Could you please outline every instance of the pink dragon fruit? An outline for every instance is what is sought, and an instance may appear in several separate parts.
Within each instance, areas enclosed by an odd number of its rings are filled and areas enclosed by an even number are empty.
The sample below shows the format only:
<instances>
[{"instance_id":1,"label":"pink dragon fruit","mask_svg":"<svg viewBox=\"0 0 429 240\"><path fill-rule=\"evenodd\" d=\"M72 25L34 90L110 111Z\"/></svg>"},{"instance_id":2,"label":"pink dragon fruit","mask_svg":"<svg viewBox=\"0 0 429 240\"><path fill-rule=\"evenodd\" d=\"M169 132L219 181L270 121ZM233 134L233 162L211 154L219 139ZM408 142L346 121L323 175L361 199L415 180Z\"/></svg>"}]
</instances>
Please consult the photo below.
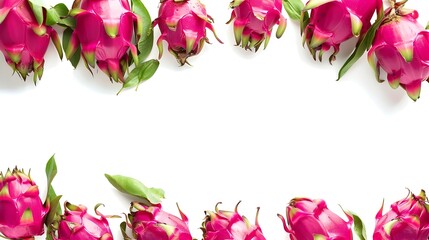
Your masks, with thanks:
<instances>
[{"instance_id":1,"label":"pink dragon fruit","mask_svg":"<svg viewBox=\"0 0 429 240\"><path fill-rule=\"evenodd\" d=\"M186 58L199 54L203 47L205 42L209 42L206 36L206 28L210 29L221 44L222 42L217 36L212 25L213 20L206 12L205 6L198 0L161 0L158 18L154 20L153 26L158 25L162 35L158 39L157 44L159 51L159 58L162 58L163 50L162 40L165 40L168 44L168 49L170 53L176 57L181 66L188 62Z\"/></svg>"},{"instance_id":2,"label":"pink dragon fruit","mask_svg":"<svg viewBox=\"0 0 429 240\"><path fill-rule=\"evenodd\" d=\"M310 0L304 7L303 11L311 10L310 19L301 18L301 23L303 36L303 40L307 45L314 59L316 59L316 54L318 50L320 62L324 53L332 48L335 49L329 59L330 62L334 61L340 49L340 44L353 37L360 37L369 29L371 25L370 21L376 10L382 8L382 0L366 0L364 4L359 0Z\"/></svg>"},{"instance_id":3,"label":"pink dragon fruit","mask_svg":"<svg viewBox=\"0 0 429 240\"><path fill-rule=\"evenodd\" d=\"M77 53L80 48L86 67L91 70L88 66L95 69L95 62L98 66L112 80L116 82L124 82L124 75L127 71L129 67L129 51L136 67L139 63L138 51L136 47L132 42L134 31L136 39L138 42L143 33L143 26L142 17L132 12L129 4L127 0L75 0L70 15L74 17L76 21L76 26L69 40L66 45L66 56L70 61ZM141 2L135 6L142 6Z\"/></svg>"},{"instance_id":4,"label":"pink dragon fruit","mask_svg":"<svg viewBox=\"0 0 429 240\"><path fill-rule=\"evenodd\" d=\"M280 38L283 34L286 28L286 20L282 15L282 0L266 0L262 1L258 0L233 0L230 5L233 10L231 16L231 18L228 23L234 20L234 32L236 43L246 49L250 49L254 48L256 52L264 41L264 48L266 48L270 39L272 30L275 24L279 25L275 37Z\"/></svg>"},{"instance_id":5,"label":"pink dragon fruit","mask_svg":"<svg viewBox=\"0 0 429 240\"><path fill-rule=\"evenodd\" d=\"M34 239L34 236L44 234L44 223L45 217L49 211L49 207L43 205L39 195L38 187L32 179L21 170L16 168L12 171L8 170L5 175L0 172L0 232L6 237L12 239Z\"/></svg>"},{"instance_id":6,"label":"pink dragon fruit","mask_svg":"<svg viewBox=\"0 0 429 240\"><path fill-rule=\"evenodd\" d=\"M279 215L283 223L285 231L289 233L292 240L326 239L334 239L349 240L353 239L353 234L351 229L353 222L353 216L345 211L348 221L345 221L333 212L327 208L326 202L323 200L313 200L306 198L293 198L290 202L286 210L287 220L287 224L283 216Z\"/></svg>"},{"instance_id":7,"label":"pink dragon fruit","mask_svg":"<svg viewBox=\"0 0 429 240\"><path fill-rule=\"evenodd\" d=\"M403 8L405 1L399 3L395 3L385 11L385 17L381 25L376 32L372 46L368 54L368 60L375 72L377 80L381 83L379 66L387 73L387 79L391 87L395 89L400 86L406 91L409 97L415 101L420 97L421 82L429 79L429 31L425 30L424 27L417 22L418 15L417 11Z\"/></svg>"},{"instance_id":8,"label":"pink dragon fruit","mask_svg":"<svg viewBox=\"0 0 429 240\"><path fill-rule=\"evenodd\" d=\"M156 239L159 240L192 240L192 238L188 226L188 219L184 213L178 207L181 219L173 215L162 210L162 208L160 204L149 206L136 202L131 203L130 213L128 216L134 237L138 240Z\"/></svg>"},{"instance_id":9,"label":"pink dragon fruit","mask_svg":"<svg viewBox=\"0 0 429 240\"><path fill-rule=\"evenodd\" d=\"M374 240L384 240L388 239L397 240L427 240L429 237L429 214L426 193L422 190L420 195L416 196L410 192L408 197L396 202L391 205L391 210L386 213L387 214L382 215L383 209L383 204L376 216L376 225L373 237Z\"/></svg>"},{"instance_id":10,"label":"pink dragon fruit","mask_svg":"<svg viewBox=\"0 0 429 240\"><path fill-rule=\"evenodd\" d=\"M29 0L0 0L0 33L0 50L3 54L6 61L14 71L18 71L19 76L25 81L30 72L34 71L33 80L36 85L37 79L41 79L43 73L44 61L44 56L48 47L51 38L61 59L62 57L62 50L59 38L57 32L51 27L45 24L42 16L42 21L39 23L28 1Z\"/></svg>"},{"instance_id":11,"label":"pink dragon fruit","mask_svg":"<svg viewBox=\"0 0 429 240\"><path fill-rule=\"evenodd\" d=\"M59 222L58 233L58 239L61 240L100 240L98 239L107 240L113 240L112 232L111 231L106 217L97 210L100 205L99 203L95 208L95 213L101 218L97 218L87 213L87 208L81 205L77 206L69 203L70 202L64 202L64 214Z\"/></svg>"},{"instance_id":12,"label":"pink dragon fruit","mask_svg":"<svg viewBox=\"0 0 429 240\"><path fill-rule=\"evenodd\" d=\"M202 229L203 231L203 239L206 240L266 240L262 233L262 231L258 223L258 218L259 208L257 208L256 218L255 225L251 224L246 217L242 216L238 213L237 209L239 202L236 207L234 212L230 211L224 211L218 209L218 204L216 205L215 212L210 211L206 211L206 216L204 220Z\"/></svg>"}]
</instances>

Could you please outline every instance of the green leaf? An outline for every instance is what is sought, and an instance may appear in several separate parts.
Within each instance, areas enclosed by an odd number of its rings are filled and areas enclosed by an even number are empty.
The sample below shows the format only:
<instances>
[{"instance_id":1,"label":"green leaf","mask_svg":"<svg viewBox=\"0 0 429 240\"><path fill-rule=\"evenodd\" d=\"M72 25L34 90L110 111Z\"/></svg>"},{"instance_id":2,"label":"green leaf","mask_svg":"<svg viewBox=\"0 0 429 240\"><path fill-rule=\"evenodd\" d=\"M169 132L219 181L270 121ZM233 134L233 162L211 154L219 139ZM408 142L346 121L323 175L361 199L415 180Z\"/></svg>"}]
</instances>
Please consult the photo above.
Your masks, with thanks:
<instances>
[{"instance_id":1,"label":"green leaf","mask_svg":"<svg viewBox=\"0 0 429 240\"><path fill-rule=\"evenodd\" d=\"M157 70L159 66L159 61L155 59L151 59L151 60L144 62L143 63L139 65L140 71L139 75L138 75L140 83L149 79L154 75Z\"/></svg>"},{"instance_id":2,"label":"green leaf","mask_svg":"<svg viewBox=\"0 0 429 240\"><path fill-rule=\"evenodd\" d=\"M141 27L142 38L145 38L149 36L152 28L152 23L150 15L148 11L144 5L140 0L131 0L132 10L136 15L140 17L142 22Z\"/></svg>"},{"instance_id":3,"label":"green leaf","mask_svg":"<svg viewBox=\"0 0 429 240\"><path fill-rule=\"evenodd\" d=\"M44 2L43 0L29 0L30 4L32 4L37 5L42 7L47 8L47 7Z\"/></svg>"},{"instance_id":4,"label":"green leaf","mask_svg":"<svg viewBox=\"0 0 429 240\"><path fill-rule=\"evenodd\" d=\"M355 213L348 211L347 213L351 215L353 217L354 223L354 230L355 234L359 237L360 240L366 240L366 230L364 225L363 222L360 217L355 214Z\"/></svg>"},{"instance_id":5,"label":"green leaf","mask_svg":"<svg viewBox=\"0 0 429 240\"><path fill-rule=\"evenodd\" d=\"M61 215L62 213L60 204L60 200L61 196L62 195L54 197L50 203L50 209L47 216L45 222L46 227L47 225L46 240L54 240L55 232L56 232L58 228L59 222L61 219ZM58 211L54 211L55 208Z\"/></svg>"},{"instance_id":6,"label":"green leaf","mask_svg":"<svg viewBox=\"0 0 429 240\"><path fill-rule=\"evenodd\" d=\"M138 47L139 53L138 58L139 56L139 62L144 62L149 55L152 50L154 37L153 31L152 30L149 36L145 38L141 38L139 42L138 43Z\"/></svg>"},{"instance_id":7,"label":"green leaf","mask_svg":"<svg viewBox=\"0 0 429 240\"><path fill-rule=\"evenodd\" d=\"M60 17L64 17L68 16L69 10L65 4L61 3L58 4L53 7Z\"/></svg>"},{"instance_id":8,"label":"green leaf","mask_svg":"<svg viewBox=\"0 0 429 240\"><path fill-rule=\"evenodd\" d=\"M304 5L301 0L283 0L283 5L287 13L291 19L296 20L300 20L301 18L301 14L304 7Z\"/></svg>"},{"instance_id":9,"label":"green leaf","mask_svg":"<svg viewBox=\"0 0 429 240\"><path fill-rule=\"evenodd\" d=\"M123 193L140 198L145 202L146 200L148 205L152 204L156 204L160 203L162 198L164 198L164 192L162 189L154 188L149 188L139 181L133 178L128 177L120 175L113 175L105 174L105 176L112 185L118 190Z\"/></svg>"},{"instance_id":10,"label":"green leaf","mask_svg":"<svg viewBox=\"0 0 429 240\"><path fill-rule=\"evenodd\" d=\"M45 168L45 171L47 178L48 189L51 185L53 180L57 173L57 167L54 155L48 160L48 161Z\"/></svg>"},{"instance_id":11,"label":"green leaf","mask_svg":"<svg viewBox=\"0 0 429 240\"><path fill-rule=\"evenodd\" d=\"M69 44L73 30L70 28L66 28L63 33L62 44L64 52L66 52L67 48L67 47Z\"/></svg>"},{"instance_id":12,"label":"green leaf","mask_svg":"<svg viewBox=\"0 0 429 240\"><path fill-rule=\"evenodd\" d=\"M63 33L63 40L62 38L63 46L63 50L66 51L66 49L70 41L71 36L73 32L74 31L70 28L66 28ZM74 55L69 59L69 60L74 68L76 68L80 60L81 54L81 49L79 45L78 48Z\"/></svg>"},{"instance_id":13,"label":"green leaf","mask_svg":"<svg viewBox=\"0 0 429 240\"><path fill-rule=\"evenodd\" d=\"M126 230L126 226L127 226L126 222L122 222L120 225L121 232L124 240L131 240L131 238L127 235Z\"/></svg>"},{"instance_id":14,"label":"green leaf","mask_svg":"<svg viewBox=\"0 0 429 240\"><path fill-rule=\"evenodd\" d=\"M354 51L341 68L338 75L338 80L349 70L354 63L358 61L360 57L364 54L366 50L368 50L371 46L377 30L383 21L384 17L384 13L383 12L379 13L379 14L377 19L364 36L362 40L358 42L358 43Z\"/></svg>"},{"instance_id":15,"label":"green leaf","mask_svg":"<svg viewBox=\"0 0 429 240\"><path fill-rule=\"evenodd\" d=\"M155 59L151 59L136 66L128 75L125 81L121 90L128 88L136 87L143 82L151 78L155 73L159 66L159 61Z\"/></svg>"},{"instance_id":16,"label":"green leaf","mask_svg":"<svg viewBox=\"0 0 429 240\"><path fill-rule=\"evenodd\" d=\"M144 62L149 55L152 50L153 46L154 36L153 34L152 23L150 15L143 3L139 0L131 0L132 10L138 17L137 30L137 35L139 35L137 46L139 54L139 62Z\"/></svg>"},{"instance_id":17,"label":"green leaf","mask_svg":"<svg viewBox=\"0 0 429 240\"><path fill-rule=\"evenodd\" d=\"M72 28L70 29L75 29L76 23L76 22L75 18L68 16L64 18L61 18L59 22L58 21L58 25L65 27Z\"/></svg>"},{"instance_id":18,"label":"green leaf","mask_svg":"<svg viewBox=\"0 0 429 240\"><path fill-rule=\"evenodd\" d=\"M132 11L138 16L137 34L140 35L138 41L137 46L139 54L139 61L142 62L146 59L152 50L154 38L151 18L149 13L143 3L139 0L131 0L132 7Z\"/></svg>"},{"instance_id":19,"label":"green leaf","mask_svg":"<svg viewBox=\"0 0 429 240\"><path fill-rule=\"evenodd\" d=\"M428 22L425 28L427 30L429 30L429 22Z\"/></svg>"},{"instance_id":20,"label":"green leaf","mask_svg":"<svg viewBox=\"0 0 429 240\"><path fill-rule=\"evenodd\" d=\"M39 0L30 0L29 2L31 9L32 9L37 22L40 26L43 22L43 2Z\"/></svg>"},{"instance_id":21,"label":"green leaf","mask_svg":"<svg viewBox=\"0 0 429 240\"><path fill-rule=\"evenodd\" d=\"M51 26L56 24L60 21L60 17L57 12L54 8L52 8L47 10L46 19L46 25Z\"/></svg>"},{"instance_id":22,"label":"green leaf","mask_svg":"<svg viewBox=\"0 0 429 240\"><path fill-rule=\"evenodd\" d=\"M57 220L62 213L61 210L60 200L62 196L60 195L52 199L50 203L50 210L47 216L46 220L46 224L48 227ZM52 211L55 209L57 211ZM58 209L60 210L58 213Z\"/></svg>"},{"instance_id":23,"label":"green leaf","mask_svg":"<svg viewBox=\"0 0 429 240\"><path fill-rule=\"evenodd\" d=\"M55 224L53 223L57 222L62 212L60 204L60 200L61 196L57 196L52 186L52 182L55 177L57 173L57 167L54 155L48 160L48 161L45 168L45 172L47 177L48 193L47 191L46 201L50 207L49 206L49 210L45 223L48 228L47 235L46 239L52 239L51 235L55 230L53 229Z\"/></svg>"},{"instance_id":24,"label":"green leaf","mask_svg":"<svg viewBox=\"0 0 429 240\"><path fill-rule=\"evenodd\" d=\"M68 18L69 10L65 4L61 3L47 10L46 19L46 25L53 26L51 25L59 24L64 26L68 26L64 23L68 23L70 20L69 16Z\"/></svg>"},{"instance_id":25,"label":"green leaf","mask_svg":"<svg viewBox=\"0 0 429 240\"><path fill-rule=\"evenodd\" d=\"M81 56L81 48L79 45L78 47L75 54L69 59L69 60L74 68L76 69L77 66L80 60Z\"/></svg>"},{"instance_id":26,"label":"green leaf","mask_svg":"<svg viewBox=\"0 0 429 240\"><path fill-rule=\"evenodd\" d=\"M48 189L46 199L46 201L49 201L51 205L50 211L51 213L54 208L56 213L61 214L61 206L55 207L52 206L53 202L57 197L57 196L54 189L52 185L52 182L55 177L57 173L57 167L54 155L48 160L48 161L45 168L45 172L47 177L47 183Z\"/></svg>"}]
</instances>

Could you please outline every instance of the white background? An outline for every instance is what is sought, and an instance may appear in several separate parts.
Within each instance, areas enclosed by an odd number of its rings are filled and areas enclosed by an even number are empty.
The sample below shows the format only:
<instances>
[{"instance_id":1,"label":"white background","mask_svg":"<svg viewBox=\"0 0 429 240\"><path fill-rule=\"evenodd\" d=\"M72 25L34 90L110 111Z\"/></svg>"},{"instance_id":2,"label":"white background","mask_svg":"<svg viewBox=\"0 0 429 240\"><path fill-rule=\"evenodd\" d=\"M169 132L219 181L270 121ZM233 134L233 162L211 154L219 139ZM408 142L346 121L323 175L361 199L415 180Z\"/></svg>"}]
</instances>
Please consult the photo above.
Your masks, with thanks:
<instances>
[{"instance_id":1,"label":"white background","mask_svg":"<svg viewBox=\"0 0 429 240\"><path fill-rule=\"evenodd\" d=\"M128 175L137 178L149 186L162 188L166 191L165 210L178 214L175 205L177 201L190 220L189 225L194 238L202 239L200 228L205 210L213 210L216 203L222 201L221 209L231 209L242 199L239 211L253 221L257 206L261 206L260 224L267 239L288 239L276 214L284 214L288 202L292 197L302 196L325 199L331 209L341 214L338 205L358 213L367 225L368 235L371 240L376 214L384 198L387 206L407 195L406 187L418 194L421 188L429 189L427 170L428 162L429 85L425 82L422 86L421 98L416 102L411 101L402 89L392 90L387 83L378 84L364 56L340 81L335 81L339 69L352 49L352 40L342 46L342 52L332 66L327 61L328 53L322 63L313 61L307 48L302 47L298 24L288 19L288 26L282 39L272 38L266 50L255 53L234 46L232 26L224 24L230 17L229 1L205 1L208 13L216 20L214 26L224 45L218 43L209 31L208 36L213 45L206 45L200 55L189 59L192 66L179 67L172 55L165 51L159 69L154 77L141 85L138 91L129 90L115 96L121 85L113 83L100 71L96 70L93 78L82 64L75 70L66 60L60 61L51 43L47 54L43 79L35 87L30 80L24 83L2 60L0 67L1 78L0 85L0 167L4 172L9 167L31 168L32 177L40 186L42 198L46 192L44 170L46 161L55 153L59 173L53 184L63 200L84 204L90 208L99 202L105 203L104 214L119 214L128 210L131 199L116 191L104 177L104 173ZM419 22L425 26L429 18L429 4L425 1L409 1L408 7L420 10ZM158 1L144 1L152 17L157 17ZM112 228L117 239L121 239L118 225L121 220L111 220ZM151 56L155 58L158 52L155 48ZM154 33L159 37L159 28Z\"/></svg>"}]
</instances>

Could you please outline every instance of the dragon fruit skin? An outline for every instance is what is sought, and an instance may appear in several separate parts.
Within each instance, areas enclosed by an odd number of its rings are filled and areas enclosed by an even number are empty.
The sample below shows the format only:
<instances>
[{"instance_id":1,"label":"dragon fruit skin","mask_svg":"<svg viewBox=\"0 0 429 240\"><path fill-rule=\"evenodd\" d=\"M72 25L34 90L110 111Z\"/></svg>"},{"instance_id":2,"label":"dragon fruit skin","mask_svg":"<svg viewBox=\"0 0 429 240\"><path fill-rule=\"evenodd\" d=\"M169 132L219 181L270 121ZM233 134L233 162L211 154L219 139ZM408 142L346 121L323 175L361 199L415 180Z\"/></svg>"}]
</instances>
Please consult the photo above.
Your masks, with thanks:
<instances>
[{"instance_id":1,"label":"dragon fruit skin","mask_svg":"<svg viewBox=\"0 0 429 240\"><path fill-rule=\"evenodd\" d=\"M254 48L256 52L264 41L264 48L266 48L270 39L272 30L275 24L279 25L277 30L276 37L280 38L283 34L286 28L286 20L282 15L282 0L266 0L262 1L258 0L235 0L231 2L230 7L234 9L231 14L231 18L228 23L234 20L234 32L236 43L246 49L250 49Z\"/></svg>"},{"instance_id":2,"label":"dragon fruit skin","mask_svg":"<svg viewBox=\"0 0 429 240\"><path fill-rule=\"evenodd\" d=\"M43 74L44 60L44 56L48 48L48 46L51 38L61 59L62 57L62 50L60 41L57 32L51 27L44 24L38 24L34 14L27 0L0 0L0 33L0 49L4 56L6 61L14 71L17 71L20 76L24 81L29 74L34 71L34 75L33 80L35 84L38 78L40 80Z\"/></svg>"},{"instance_id":3,"label":"dragon fruit skin","mask_svg":"<svg viewBox=\"0 0 429 240\"><path fill-rule=\"evenodd\" d=\"M75 0L71 14L76 19L76 27L72 34L69 45L66 50L66 55L69 60L75 54L80 44L83 58L86 64L95 69L95 63L112 80L116 82L124 82L124 75L128 67L128 51L130 50L132 56L135 64L138 64L137 48L132 42L134 25L141 25L141 21L139 17L130 10L130 6L127 0ZM136 33L137 37L142 36L137 27Z\"/></svg>"},{"instance_id":4,"label":"dragon fruit skin","mask_svg":"<svg viewBox=\"0 0 429 240\"><path fill-rule=\"evenodd\" d=\"M97 218L87 213L87 208L81 205L77 206L65 201L64 206L65 211L59 223L58 234L58 240L79 240L83 239L88 240L113 240L112 233L110 229L109 224L105 216L98 211L97 212L98 204L95 208L95 212L101 218Z\"/></svg>"},{"instance_id":5,"label":"dragon fruit skin","mask_svg":"<svg viewBox=\"0 0 429 240\"><path fill-rule=\"evenodd\" d=\"M158 25L160 30L161 34L157 41L157 45L159 50L159 58L162 58L163 50L162 40L165 40L168 44L168 50L178 61L182 65L188 62L186 58L199 54L204 46L204 42L209 42L206 36L206 28L212 31L217 40L221 43L222 42L217 36L212 25L213 19L207 14L205 6L198 0L161 0L161 4L159 10L158 18L154 20L153 25L154 26Z\"/></svg>"},{"instance_id":6,"label":"dragon fruit skin","mask_svg":"<svg viewBox=\"0 0 429 240\"><path fill-rule=\"evenodd\" d=\"M32 179L22 171L16 168L12 171L8 170L5 175L0 172L0 232L6 237L12 239L34 239L34 236L44 234L44 220L49 210L49 206L44 206L39 196L39 192L38 187Z\"/></svg>"},{"instance_id":7,"label":"dragon fruit skin","mask_svg":"<svg viewBox=\"0 0 429 240\"><path fill-rule=\"evenodd\" d=\"M429 79L429 31L425 30L424 27L417 22L418 12L409 10L401 11L403 5L398 5L394 7L388 8L385 12L385 18L381 25L377 31L371 48L368 54L368 60L375 72L377 80L381 82L379 75L380 66L387 74L387 79L391 87L395 89L401 86L407 93L409 97L415 101L420 97L421 82Z\"/></svg>"},{"instance_id":8,"label":"dragon fruit skin","mask_svg":"<svg viewBox=\"0 0 429 240\"><path fill-rule=\"evenodd\" d=\"M387 239L398 240L406 239L421 240L427 240L429 237L429 215L426 195L423 189L420 194L417 196L411 193L405 198L392 204L390 210L383 215L383 204L376 216L376 224L373 236L373 240L383 240Z\"/></svg>"},{"instance_id":9,"label":"dragon fruit skin","mask_svg":"<svg viewBox=\"0 0 429 240\"><path fill-rule=\"evenodd\" d=\"M303 40L307 45L315 60L316 58L316 52L319 51L319 60L321 61L324 53L332 48L334 50L329 59L330 62L334 61L338 52L340 51L340 44L349 39L363 35L371 26L370 22L376 10L382 7L382 0L367 0L363 5L361 0L311 0L305 5L304 10L311 10L311 12L308 25L303 30Z\"/></svg>"},{"instance_id":10,"label":"dragon fruit skin","mask_svg":"<svg viewBox=\"0 0 429 240\"><path fill-rule=\"evenodd\" d=\"M204 220L202 229L203 231L203 239L206 240L265 240L261 229L258 222L258 218L259 208L257 208L256 218L254 226L251 224L246 217L240 215L237 210L238 203L234 211L226 211L218 209L218 203L215 208L215 212L210 211L206 211L206 216Z\"/></svg>"},{"instance_id":11,"label":"dragon fruit skin","mask_svg":"<svg viewBox=\"0 0 429 240\"><path fill-rule=\"evenodd\" d=\"M138 240L156 239L159 240L193 240L188 226L188 218L178 207L181 218L175 216L162 210L161 204L150 206L146 206L137 202L133 202L131 205L131 212L128 217L130 219L134 237Z\"/></svg>"},{"instance_id":12,"label":"dragon fruit skin","mask_svg":"<svg viewBox=\"0 0 429 240\"><path fill-rule=\"evenodd\" d=\"M286 210L287 219L287 223L283 216L279 215L283 223L285 231L289 233L292 240L324 239L330 239L353 240L353 234L351 229L353 222L353 217L347 213L345 213L348 219L347 222L330 210L328 209L325 201L320 199L314 200L306 198L293 198L290 202Z\"/></svg>"}]
</instances>

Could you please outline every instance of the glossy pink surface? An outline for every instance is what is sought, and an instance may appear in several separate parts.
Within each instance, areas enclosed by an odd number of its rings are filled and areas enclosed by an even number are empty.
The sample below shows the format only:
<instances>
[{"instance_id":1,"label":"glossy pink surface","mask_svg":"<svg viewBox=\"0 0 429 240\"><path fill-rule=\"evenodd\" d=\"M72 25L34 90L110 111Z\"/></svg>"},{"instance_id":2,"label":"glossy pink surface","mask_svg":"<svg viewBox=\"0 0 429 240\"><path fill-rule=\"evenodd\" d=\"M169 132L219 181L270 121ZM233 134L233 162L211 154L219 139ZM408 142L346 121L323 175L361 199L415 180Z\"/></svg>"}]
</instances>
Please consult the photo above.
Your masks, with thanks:
<instances>
[{"instance_id":1,"label":"glossy pink surface","mask_svg":"<svg viewBox=\"0 0 429 240\"><path fill-rule=\"evenodd\" d=\"M9 238L15 239L30 238L44 233L44 219L49 209L43 206L42 202L39 196L38 186L25 174L15 168L12 172L8 171L4 177L0 174L0 232L5 236Z\"/></svg>"}]
</instances>

